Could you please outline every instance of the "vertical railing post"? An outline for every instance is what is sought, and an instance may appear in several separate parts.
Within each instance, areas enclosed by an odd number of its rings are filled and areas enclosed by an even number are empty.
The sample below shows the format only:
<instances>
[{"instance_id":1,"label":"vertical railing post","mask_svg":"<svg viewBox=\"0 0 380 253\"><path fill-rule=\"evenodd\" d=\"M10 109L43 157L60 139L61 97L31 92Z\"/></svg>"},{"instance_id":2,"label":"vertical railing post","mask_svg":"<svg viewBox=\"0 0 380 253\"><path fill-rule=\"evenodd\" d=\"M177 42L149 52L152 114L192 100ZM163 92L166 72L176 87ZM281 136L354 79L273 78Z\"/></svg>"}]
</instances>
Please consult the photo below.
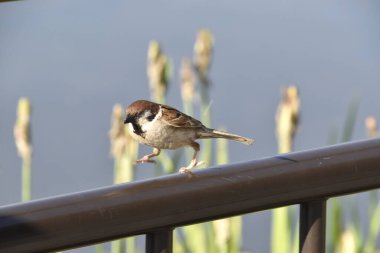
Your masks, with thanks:
<instances>
[{"instance_id":1,"label":"vertical railing post","mask_svg":"<svg viewBox=\"0 0 380 253\"><path fill-rule=\"evenodd\" d=\"M148 253L172 253L173 241L173 228L166 228L158 230L157 230L147 233L146 238L146 248L145 252Z\"/></svg>"},{"instance_id":2,"label":"vertical railing post","mask_svg":"<svg viewBox=\"0 0 380 253\"><path fill-rule=\"evenodd\" d=\"M325 243L326 221L326 199L320 199L302 203L300 206L300 238L299 253L325 253Z\"/></svg>"}]
</instances>

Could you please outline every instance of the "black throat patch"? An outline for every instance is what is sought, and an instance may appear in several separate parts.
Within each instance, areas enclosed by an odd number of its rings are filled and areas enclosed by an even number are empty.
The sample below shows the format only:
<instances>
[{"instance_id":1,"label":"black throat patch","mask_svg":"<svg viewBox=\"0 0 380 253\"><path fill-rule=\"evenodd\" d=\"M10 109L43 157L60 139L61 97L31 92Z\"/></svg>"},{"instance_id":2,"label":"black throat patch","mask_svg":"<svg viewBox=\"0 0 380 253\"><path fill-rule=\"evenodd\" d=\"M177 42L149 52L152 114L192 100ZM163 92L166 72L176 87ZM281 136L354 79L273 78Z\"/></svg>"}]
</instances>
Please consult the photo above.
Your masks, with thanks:
<instances>
[{"instance_id":1,"label":"black throat patch","mask_svg":"<svg viewBox=\"0 0 380 253\"><path fill-rule=\"evenodd\" d=\"M131 122L134 130L134 133L144 138L145 138L145 132L143 131L142 130L140 125L139 125L135 122Z\"/></svg>"},{"instance_id":2,"label":"black throat patch","mask_svg":"<svg viewBox=\"0 0 380 253\"><path fill-rule=\"evenodd\" d=\"M137 119L138 119L140 115L128 115L125 121L124 122L125 124L130 123L132 124L133 130L134 133L144 138L145 138L145 133L141 128L141 126L137 123Z\"/></svg>"}]
</instances>

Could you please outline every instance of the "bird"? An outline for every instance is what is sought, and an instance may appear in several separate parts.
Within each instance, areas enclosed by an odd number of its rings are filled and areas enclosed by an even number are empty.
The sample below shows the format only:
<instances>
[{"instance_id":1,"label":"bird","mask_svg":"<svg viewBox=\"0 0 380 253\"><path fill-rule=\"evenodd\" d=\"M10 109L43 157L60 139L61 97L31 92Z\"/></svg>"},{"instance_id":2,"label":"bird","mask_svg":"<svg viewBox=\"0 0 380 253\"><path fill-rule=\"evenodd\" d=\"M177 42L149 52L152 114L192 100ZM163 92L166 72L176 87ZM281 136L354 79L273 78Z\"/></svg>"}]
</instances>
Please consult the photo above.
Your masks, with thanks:
<instances>
[{"instance_id":1,"label":"bird","mask_svg":"<svg viewBox=\"0 0 380 253\"><path fill-rule=\"evenodd\" d=\"M123 124L128 124L128 130L133 139L142 144L153 147L153 152L144 156L136 161L138 163L155 162L151 158L158 156L162 149L175 149L185 147L191 147L194 151L192 159L189 165L180 169L179 173L191 173L190 170L203 162L198 162L198 156L200 149L200 145L195 141L198 139L223 138L236 141L250 146L254 141L253 139L240 136L235 134L206 127L198 120L170 106L145 100L137 100L130 104L126 110L126 117Z\"/></svg>"}]
</instances>

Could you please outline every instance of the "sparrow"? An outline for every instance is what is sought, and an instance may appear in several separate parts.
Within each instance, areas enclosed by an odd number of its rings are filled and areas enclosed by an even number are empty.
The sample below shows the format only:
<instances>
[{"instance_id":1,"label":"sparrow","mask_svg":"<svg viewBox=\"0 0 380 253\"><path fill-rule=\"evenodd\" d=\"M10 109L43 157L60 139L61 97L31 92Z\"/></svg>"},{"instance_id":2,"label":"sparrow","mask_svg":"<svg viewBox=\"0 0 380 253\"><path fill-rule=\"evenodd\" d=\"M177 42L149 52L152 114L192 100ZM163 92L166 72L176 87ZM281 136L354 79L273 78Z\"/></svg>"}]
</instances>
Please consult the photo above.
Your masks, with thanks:
<instances>
[{"instance_id":1,"label":"sparrow","mask_svg":"<svg viewBox=\"0 0 380 253\"><path fill-rule=\"evenodd\" d=\"M129 124L128 128L131 135L134 139L140 143L153 147L153 153L144 156L136 161L137 163L154 162L151 158L159 155L162 149L175 149L188 146L193 148L194 152L192 159L189 165L180 169L180 173L190 173L190 169L202 163L197 160L200 149L200 145L195 141L198 139L223 138L236 141L248 145L252 144L255 140L234 134L205 127L199 120L185 114L174 108L167 105L160 104L145 100L137 100L129 105L126 110L126 118L123 124Z\"/></svg>"}]
</instances>

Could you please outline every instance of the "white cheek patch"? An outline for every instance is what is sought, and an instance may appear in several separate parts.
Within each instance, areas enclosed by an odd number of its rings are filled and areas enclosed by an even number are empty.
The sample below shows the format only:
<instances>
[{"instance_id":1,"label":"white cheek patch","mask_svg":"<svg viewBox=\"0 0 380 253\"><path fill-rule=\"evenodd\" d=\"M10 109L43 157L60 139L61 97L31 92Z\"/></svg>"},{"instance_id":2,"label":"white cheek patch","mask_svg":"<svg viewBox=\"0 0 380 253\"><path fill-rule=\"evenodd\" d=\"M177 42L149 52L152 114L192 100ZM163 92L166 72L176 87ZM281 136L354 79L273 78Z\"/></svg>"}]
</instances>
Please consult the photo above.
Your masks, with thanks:
<instances>
[{"instance_id":1,"label":"white cheek patch","mask_svg":"<svg viewBox=\"0 0 380 253\"><path fill-rule=\"evenodd\" d=\"M153 119L154 120L149 121L148 118L150 116L152 116L152 114L150 110L146 110L141 118L141 123L139 124L143 127L141 127L144 132L148 130L149 132L149 129L153 128L156 123L157 120L161 118L162 114L162 110L160 109L158 113L157 113Z\"/></svg>"},{"instance_id":2,"label":"white cheek patch","mask_svg":"<svg viewBox=\"0 0 380 253\"><path fill-rule=\"evenodd\" d=\"M162 109L160 105L160 108L156 116L153 121L155 121L161 118L163 113L162 114Z\"/></svg>"}]
</instances>

